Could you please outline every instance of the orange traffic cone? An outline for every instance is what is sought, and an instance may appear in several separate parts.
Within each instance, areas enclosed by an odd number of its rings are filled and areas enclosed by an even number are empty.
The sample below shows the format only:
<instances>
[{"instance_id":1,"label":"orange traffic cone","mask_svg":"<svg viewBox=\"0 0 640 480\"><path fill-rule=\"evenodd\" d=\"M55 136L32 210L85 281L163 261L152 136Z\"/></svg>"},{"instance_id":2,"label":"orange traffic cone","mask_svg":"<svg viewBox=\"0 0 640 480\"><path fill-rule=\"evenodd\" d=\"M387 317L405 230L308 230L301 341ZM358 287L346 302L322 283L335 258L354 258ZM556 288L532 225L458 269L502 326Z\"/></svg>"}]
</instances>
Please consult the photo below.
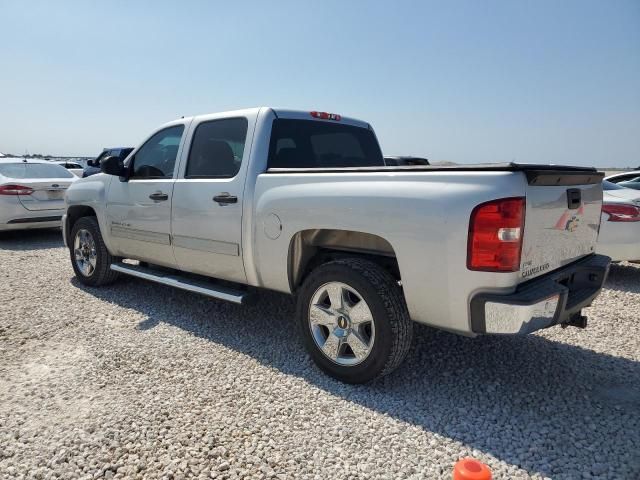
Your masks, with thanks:
<instances>
[{"instance_id":1,"label":"orange traffic cone","mask_svg":"<svg viewBox=\"0 0 640 480\"><path fill-rule=\"evenodd\" d=\"M461 460L460 460L454 465L453 474L453 480L492 480L492 474L488 466L483 463L471 458L466 458Z\"/></svg>"}]
</instances>

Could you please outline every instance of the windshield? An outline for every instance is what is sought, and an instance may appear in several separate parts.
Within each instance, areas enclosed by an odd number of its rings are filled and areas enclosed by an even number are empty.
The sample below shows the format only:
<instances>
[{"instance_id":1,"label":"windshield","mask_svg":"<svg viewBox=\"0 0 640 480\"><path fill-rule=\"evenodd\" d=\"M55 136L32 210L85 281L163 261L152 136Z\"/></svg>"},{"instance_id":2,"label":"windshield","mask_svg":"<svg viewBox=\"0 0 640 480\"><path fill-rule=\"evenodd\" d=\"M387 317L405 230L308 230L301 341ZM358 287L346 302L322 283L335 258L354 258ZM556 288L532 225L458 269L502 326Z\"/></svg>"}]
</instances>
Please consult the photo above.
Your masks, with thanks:
<instances>
[{"instance_id":1,"label":"windshield","mask_svg":"<svg viewBox=\"0 0 640 480\"><path fill-rule=\"evenodd\" d=\"M603 182L603 190L607 191L608 190L624 190L625 188L609 181L605 180Z\"/></svg>"},{"instance_id":2,"label":"windshield","mask_svg":"<svg viewBox=\"0 0 640 480\"><path fill-rule=\"evenodd\" d=\"M14 179L34 179L57 178L74 178L73 174L69 172L62 166L56 164L38 163L26 163L0 163L0 175Z\"/></svg>"}]
</instances>

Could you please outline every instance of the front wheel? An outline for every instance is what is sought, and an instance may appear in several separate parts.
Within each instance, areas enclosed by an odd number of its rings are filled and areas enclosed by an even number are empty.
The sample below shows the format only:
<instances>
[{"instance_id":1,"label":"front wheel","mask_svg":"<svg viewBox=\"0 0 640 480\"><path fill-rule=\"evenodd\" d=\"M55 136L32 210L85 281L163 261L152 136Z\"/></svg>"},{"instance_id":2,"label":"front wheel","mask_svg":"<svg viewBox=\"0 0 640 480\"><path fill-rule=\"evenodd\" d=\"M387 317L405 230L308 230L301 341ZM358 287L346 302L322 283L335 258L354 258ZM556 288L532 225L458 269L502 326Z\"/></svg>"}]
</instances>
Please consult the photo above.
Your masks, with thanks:
<instances>
[{"instance_id":1,"label":"front wheel","mask_svg":"<svg viewBox=\"0 0 640 480\"><path fill-rule=\"evenodd\" d=\"M96 287L111 283L117 279L119 273L110 269L111 264L119 260L109 253L104 243L96 217L82 217L73 226L70 237L70 253L71 261L76 277L83 284Z\"/></svg>"},{"instance_id":2,"label":"front wheel","mask_svg":"<svg viewBox=\"0 0 640 480\"><path fill-rule=\"evenodd\" d=\"M317 268L305 279L298 296L297 315L305 346L315 363L328 374L346 383L364 383L389 373L399 366L406 356L411 344L413 328L401 289L393 276L375 263L367 260L349 258L324 264Z\"/></svg>"}]
</instances>

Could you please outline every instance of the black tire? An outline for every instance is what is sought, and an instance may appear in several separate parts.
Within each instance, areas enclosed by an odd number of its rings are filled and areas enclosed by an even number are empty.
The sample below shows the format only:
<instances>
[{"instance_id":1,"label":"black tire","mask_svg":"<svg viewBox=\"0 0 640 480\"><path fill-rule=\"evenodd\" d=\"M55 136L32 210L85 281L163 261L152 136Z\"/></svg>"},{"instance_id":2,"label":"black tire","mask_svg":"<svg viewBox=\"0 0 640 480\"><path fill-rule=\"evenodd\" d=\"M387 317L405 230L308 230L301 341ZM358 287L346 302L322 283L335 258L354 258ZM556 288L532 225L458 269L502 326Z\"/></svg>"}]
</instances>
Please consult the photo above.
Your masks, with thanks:
<instances>
[{"instance_id":1,"label":"black tire","mask_svg":"<svg viewBox=\"0 0 640 480\"><path fill-rule=\"evenodd\" d=\"M405 358L410 348L413 334L413 324L408 312L401 287L391 274L373 262L357 258L347 258L326 263L313 270L304 281L297 295L297 319L305 347L314 361L324 372L341 381L354 384L366 383L376 378L389 374L399 366ZM329 282L340 282L356 290L368 306L375 325L375 338L368 357L359 364L346 366L334 362L323 353L314 339L309 322L310 309L313 297L317 290Z\"/></svg>"},{"instance_id":2,"label":"black tire","mask_svg":"<svg viewBox=\"0 0 640 480\"><path fill-rule=\"evenodd\" d=\"M104 243L96 217L90 216L88 217L83 217L76 221L71 230L68 243L69 245L71 262L77 279L85 285L95 287L111 284L118 278L118 272L114 271L110 269L111 264L118 262L120 259L110 254ZM78 230L87 230L91 235L95 243L96 257L96 265L94 270L88 275L83 273L77 264L74 251L74 244Z\"/></svg>"}]
</instances>

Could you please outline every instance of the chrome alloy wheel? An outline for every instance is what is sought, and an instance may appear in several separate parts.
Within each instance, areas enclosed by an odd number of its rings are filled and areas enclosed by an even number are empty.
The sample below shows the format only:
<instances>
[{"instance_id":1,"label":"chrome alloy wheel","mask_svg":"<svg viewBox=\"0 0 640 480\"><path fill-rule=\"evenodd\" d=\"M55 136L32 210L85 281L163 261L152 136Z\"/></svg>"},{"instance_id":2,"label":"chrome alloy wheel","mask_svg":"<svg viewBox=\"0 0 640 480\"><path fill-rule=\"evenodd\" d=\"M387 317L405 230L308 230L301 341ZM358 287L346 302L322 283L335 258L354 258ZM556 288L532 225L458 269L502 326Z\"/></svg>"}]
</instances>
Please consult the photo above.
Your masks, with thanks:
<instances>
[{"instance_id":1,"label":"chrome alloy wheel","mask_svg":"<svg viewBox=\"0 0 640 480\"><path fill-rule=\"evenodd\" d=\"M80 229L76 234L74 241L74 252L76 265L82 274L86 277L91 276L95 270L97 261L97 253L94 239L91 233L85 229Z\"/></svg>"},{"instance_id":2,"label":"chrome alloy wheel","mask_svg":"<svg viewBox=\"0 0 640 480\"><path fill-rule=\"evenodd\" d=\"M309 309L308 322L315 343L325 356L335 363L345 366L353 366L362 362L370 355L375 339L375 326L370 309L360 294L353 288L343 283L337 282L329 282L319 287L313 295Z\"/></svg>"}]
</instances>

